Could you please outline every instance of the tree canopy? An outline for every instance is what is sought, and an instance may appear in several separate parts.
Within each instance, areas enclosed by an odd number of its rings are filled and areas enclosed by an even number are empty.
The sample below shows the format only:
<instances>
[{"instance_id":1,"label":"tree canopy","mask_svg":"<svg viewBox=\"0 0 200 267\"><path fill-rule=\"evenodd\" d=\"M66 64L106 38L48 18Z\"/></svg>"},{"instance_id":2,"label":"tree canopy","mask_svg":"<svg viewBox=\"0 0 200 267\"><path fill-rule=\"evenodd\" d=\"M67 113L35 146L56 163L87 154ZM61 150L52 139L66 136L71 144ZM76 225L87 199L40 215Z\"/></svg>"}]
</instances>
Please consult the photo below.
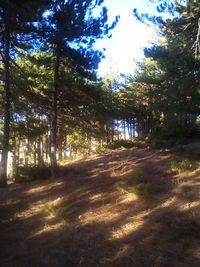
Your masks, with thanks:
<instances>
[{"instance_id":1,"label":"tree canopy","mask_svg":"<svg viewBox=\"0 0 200 267\"><path fill-rule=\"evenodd\" d=\"M156 26L160 39L152 44L150 48L144 48L144 59L137 63L137 67L133 75L123 75L110 72L104 77L97 79L98 64L104 56L103 51L94 50L94 42L100 38L110 37L112 30L117 24L119 16L109 25L107 8L103 6L103 1L54 0L34 1L2 1L0 3L0 50L1 58L0 73L1 79L0 88L2 95L0 99L1 111L1 163L0 184L5 185L7 181L7 167L8 153L12 153L12 175L17 177L19 167L23 165L34 166L41 166L50 165L52 177L58 176L57 161L77 153L89 153L93 150L97 151L105 145L120 139L129 139L133 141L137 138L162 144L171 144L193 138L199 138L200 92L199 18L200 14L198 1L158 1L157 11L161 13L167 11L173 15L171 19L164 19L160 16L151 16L147 14L139 14L137 10L132 11L139 21Z\"/></svg>"}]
</instances>

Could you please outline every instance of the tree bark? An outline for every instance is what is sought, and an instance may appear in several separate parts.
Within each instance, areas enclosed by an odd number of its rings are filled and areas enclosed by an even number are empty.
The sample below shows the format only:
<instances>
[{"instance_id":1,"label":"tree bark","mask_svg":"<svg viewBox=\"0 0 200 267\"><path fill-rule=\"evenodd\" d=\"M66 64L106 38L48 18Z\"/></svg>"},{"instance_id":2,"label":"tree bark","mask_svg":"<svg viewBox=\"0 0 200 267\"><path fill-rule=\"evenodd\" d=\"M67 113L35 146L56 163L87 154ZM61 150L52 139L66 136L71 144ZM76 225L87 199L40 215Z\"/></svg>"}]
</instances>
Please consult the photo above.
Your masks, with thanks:
<instances>
[{"instance_id":1,"label":"tree bark","mask_svg":"<svg viewBox=\"0 0 200 267\"><path fill-rule=\"evenodd\" d=\"M4 126L3 131L2 152L1 159L0 178L0 187L6 186L7 182L7 173L8 155L9 149L10 129L10 34L9 29L6 30L5 39L5 50L4 67L5 72L4 93Z\"/></svg>"},{"instance_id":2,"label":"tree bark","mask_svg":"<svg viewBox=\"0 0 200 267\"><path fill-rule=\"evenodd\" d=\"M55 63L54 70L54 87L52 103L52 109L51 128L51 154L51 174L52 178L56 178L57 174L57 161L56 157L57 147L57 105L58 99L59 81L59 65L60 63L59 50L57 46L56 53Z\"/></svg>"}]
</instances>

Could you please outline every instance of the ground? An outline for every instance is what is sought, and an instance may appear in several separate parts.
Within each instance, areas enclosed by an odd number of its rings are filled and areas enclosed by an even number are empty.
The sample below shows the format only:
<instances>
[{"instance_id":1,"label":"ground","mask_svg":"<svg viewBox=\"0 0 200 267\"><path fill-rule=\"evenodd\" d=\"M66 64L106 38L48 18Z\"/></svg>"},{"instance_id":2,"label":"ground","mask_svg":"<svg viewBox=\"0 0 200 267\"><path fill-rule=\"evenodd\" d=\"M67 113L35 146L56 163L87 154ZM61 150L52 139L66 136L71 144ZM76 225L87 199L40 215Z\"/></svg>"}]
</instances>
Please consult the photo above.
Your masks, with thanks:
<instances>
[{"instance_id":1,"label":"ground","mask_svg":"<svg viewBox=\"0 0 200 267\"><path fill-rule=\"evenodd\" d=\"M177 156L174 152L163 150L155 150L147 148L133 148L129 149L121 149L94 156L71 163L58 179L38 181L10 185L5 189L0 189L0 267L22 267L59 266L63 267L78 266L92 267L101 266L167 267L190 267L200 266L200 235L199 231L200 213L200 169L187 171L180 174L174 174L170 169L170 161ZM134 175L139 177L143 183L150 185L151 190L147 189L144 194L130 192L129 188L131 179Z\"/></svg>"}]
</instances>

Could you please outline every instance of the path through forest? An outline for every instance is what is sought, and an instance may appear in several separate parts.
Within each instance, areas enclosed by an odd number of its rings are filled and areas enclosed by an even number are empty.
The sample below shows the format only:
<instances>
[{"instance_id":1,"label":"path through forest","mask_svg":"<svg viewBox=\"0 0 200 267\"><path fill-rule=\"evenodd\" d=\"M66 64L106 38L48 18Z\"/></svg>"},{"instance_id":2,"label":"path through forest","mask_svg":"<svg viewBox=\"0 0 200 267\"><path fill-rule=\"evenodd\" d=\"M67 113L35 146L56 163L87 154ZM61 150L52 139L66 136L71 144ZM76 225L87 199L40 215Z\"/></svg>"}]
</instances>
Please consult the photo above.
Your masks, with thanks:
<instances>
[{"instance_id":1,"label":"path through forest","mask_svg":"<svg viewBox=\"0 0 200 267\"><path fill-rule=\"evenodd\" d=\"M166 150L155 150L147 148L134 148L130 149L120 149L73 162L65 168L66 174L55 180L35 181L31 183L17 184L11 184L5 189L0 189L0 267L63 266L83 266L87 267L104 266L165 267L183 267L200 266L200 237L199 230L200 208L200 170L196 170L176 175L171 172L169 166L170 162L174 157L174 153ZM138 175L143 184L149 184L153 189L143 196L129 192L123 184L129 184L131 179L134 175Z\"/></svg>"}]
</instances>

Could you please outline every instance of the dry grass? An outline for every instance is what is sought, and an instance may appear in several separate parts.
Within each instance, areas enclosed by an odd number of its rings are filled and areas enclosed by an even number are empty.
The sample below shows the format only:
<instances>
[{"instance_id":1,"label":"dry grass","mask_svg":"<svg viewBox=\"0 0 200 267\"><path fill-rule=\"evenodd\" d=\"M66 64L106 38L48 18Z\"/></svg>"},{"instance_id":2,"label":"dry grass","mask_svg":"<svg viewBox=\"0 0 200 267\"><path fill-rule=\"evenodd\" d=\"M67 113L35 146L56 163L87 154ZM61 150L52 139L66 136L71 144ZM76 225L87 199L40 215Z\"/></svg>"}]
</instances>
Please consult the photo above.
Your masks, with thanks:
<instances>
[{"instance_id":1,"label":"dry grass","mask_svg":"<svg viewBox=\"0 0 200 267\"><path fill-rule=\"evenodd\" d=\"M36 181L29 184L9 185L7 189L0 189L0 238L1 242L0 257L0 266L4 267L27 266L83 266L87 267L106 266L163 267L163 266L180 267L200 266L199 233L200 209L200 169L193 170L174 175L170 172L170 163L175 156L169 152L142 148L140 149L116 150L102 155L78 160L63 168L62 176L56 180ZM135 173L140 177L140 184L153 184L157 189L151 193L151 197L147 198L128 190L117 190L117 185L125 183L129 184Z\"/></svg>"}]
</instances>

